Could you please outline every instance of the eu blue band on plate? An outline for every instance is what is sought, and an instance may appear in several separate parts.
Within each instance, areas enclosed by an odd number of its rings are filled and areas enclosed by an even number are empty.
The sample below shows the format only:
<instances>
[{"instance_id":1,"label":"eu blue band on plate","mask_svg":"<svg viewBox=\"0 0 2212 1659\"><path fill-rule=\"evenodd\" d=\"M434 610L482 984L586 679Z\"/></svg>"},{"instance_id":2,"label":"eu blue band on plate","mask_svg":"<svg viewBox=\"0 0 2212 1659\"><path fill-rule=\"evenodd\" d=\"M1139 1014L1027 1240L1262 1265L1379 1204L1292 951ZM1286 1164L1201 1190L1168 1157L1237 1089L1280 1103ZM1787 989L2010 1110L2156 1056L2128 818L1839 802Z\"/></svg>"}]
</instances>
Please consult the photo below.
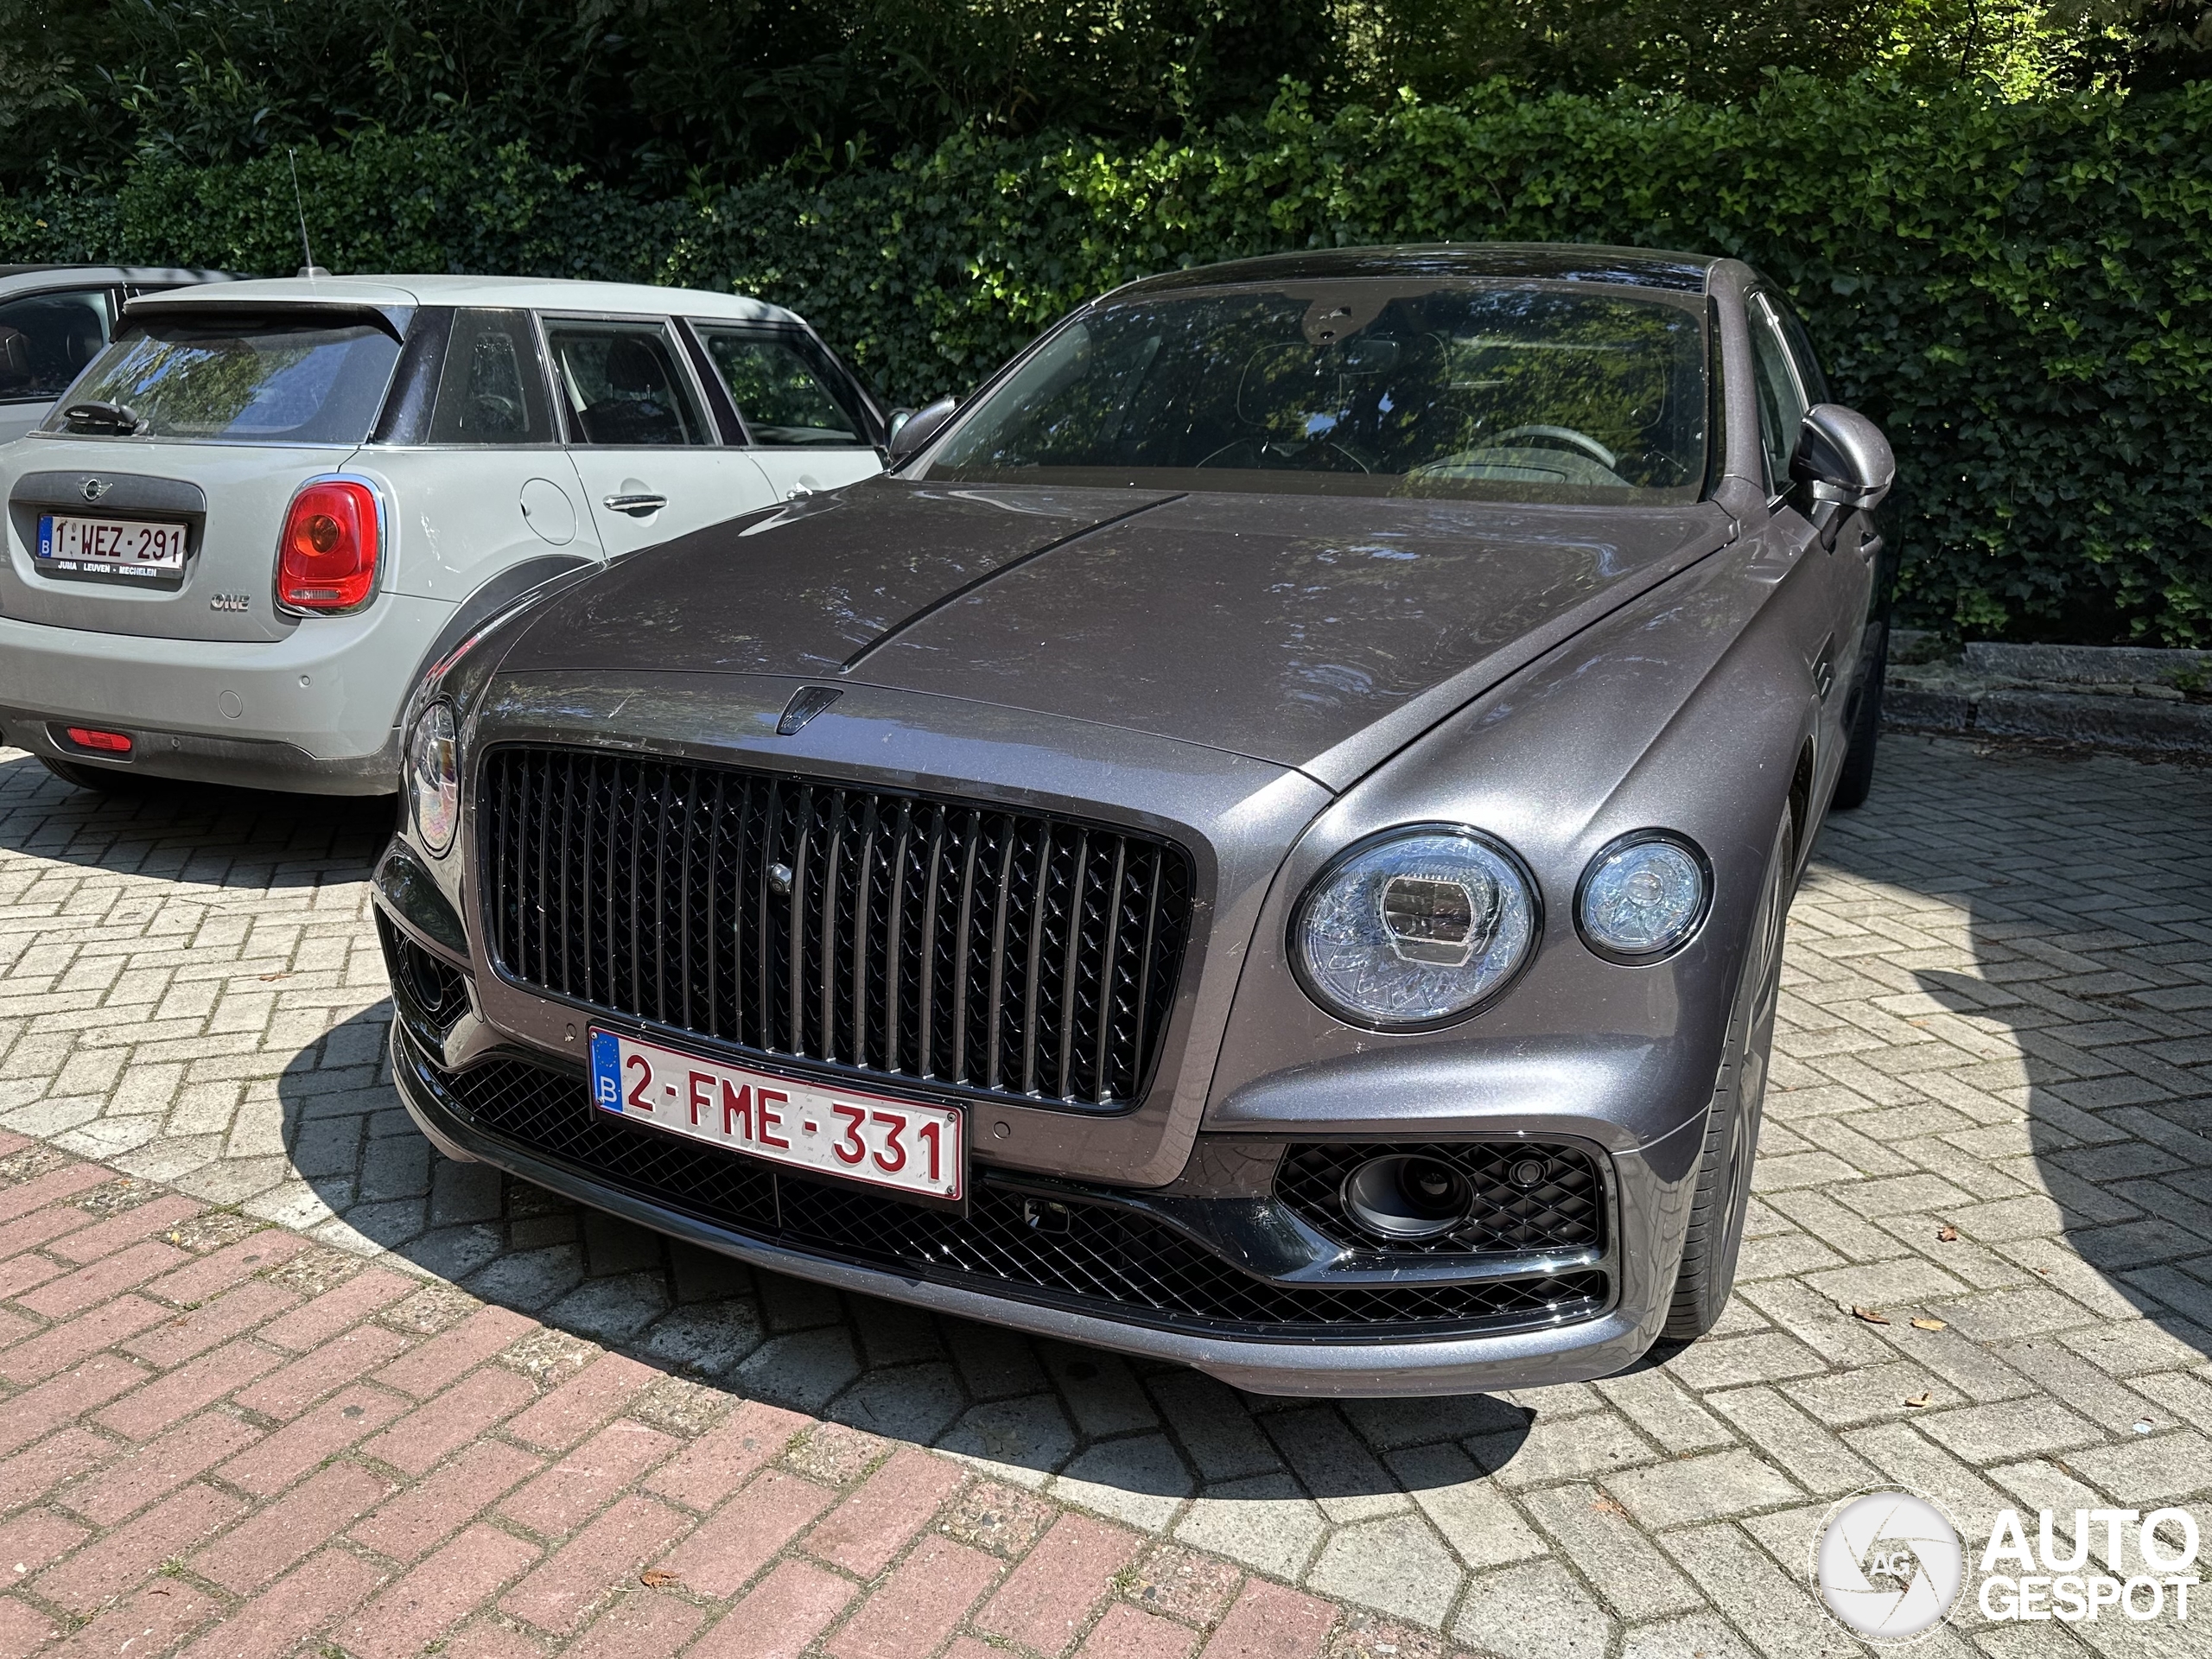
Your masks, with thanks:
<instances>
[{"instance_id":1,"label":"eu blue band on plate","mask_svg":"<svg viewBox=\"0 0 2212 1659\"><path fill-rule=\"evenodd\" d=\"M591 1036L591 1058L594 1102L600 1108L617 1112L623 1110L620 1081L620 1060L618 1038L611 1033L594 1031Z\"/></svg>"}]
</instances>

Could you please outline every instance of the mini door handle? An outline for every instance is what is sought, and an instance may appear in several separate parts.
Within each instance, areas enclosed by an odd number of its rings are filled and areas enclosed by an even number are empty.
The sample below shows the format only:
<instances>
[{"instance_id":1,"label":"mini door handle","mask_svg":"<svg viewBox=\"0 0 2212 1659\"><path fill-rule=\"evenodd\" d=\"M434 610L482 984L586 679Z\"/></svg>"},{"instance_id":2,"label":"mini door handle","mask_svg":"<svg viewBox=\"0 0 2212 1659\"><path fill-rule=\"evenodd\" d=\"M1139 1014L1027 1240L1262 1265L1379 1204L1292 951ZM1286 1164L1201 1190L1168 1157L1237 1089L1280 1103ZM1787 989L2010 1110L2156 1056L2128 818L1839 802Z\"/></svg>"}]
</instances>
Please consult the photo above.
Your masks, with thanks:
<instances>
[{"instance_id":1,"label":"mini door handle","mask_svg":"<svg viewBox=\"0 0 2212 1659\"><path fill-rule=\"evenodd\" d=\"M657 512L669 505L665 496L653 493L626 493L609 495L603 499L603 505L610 510L640 518Z\"/></svg>"},{"instance_id":2,"label":"mini door handle","mask_svg":"<svg viewBox=\"0 0 2212 1659\"><path fill-rule=\"evenodd\" d=\"M1864 562L1872 563L1881 551L1884 546L1884 538L1878 534L1866 536L1859 547L1859 553Z\"/></svg>"}]
</instances>

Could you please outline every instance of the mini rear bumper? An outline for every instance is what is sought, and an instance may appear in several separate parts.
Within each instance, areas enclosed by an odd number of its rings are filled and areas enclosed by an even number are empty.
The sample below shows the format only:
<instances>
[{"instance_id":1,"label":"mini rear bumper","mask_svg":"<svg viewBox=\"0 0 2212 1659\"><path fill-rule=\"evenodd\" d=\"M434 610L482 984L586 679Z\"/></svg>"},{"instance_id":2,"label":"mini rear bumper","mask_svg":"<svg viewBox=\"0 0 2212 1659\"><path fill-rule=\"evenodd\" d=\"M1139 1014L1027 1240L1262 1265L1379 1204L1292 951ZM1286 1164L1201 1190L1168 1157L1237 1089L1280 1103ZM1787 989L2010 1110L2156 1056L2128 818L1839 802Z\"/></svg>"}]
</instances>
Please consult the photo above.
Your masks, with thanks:
<instances>
[{"instance_id":1,"label":"mini rear bumper","mask_svg":"<svg viewBox=\"0 0 2212 1659\"><path fill-rule=\"evenodd\" d=\"M359 616L305 620L282 640L232 642L162 639L52 627L0 617L0 727L9 742L37 754L93 767L120 768L161 778L312 793L385 794L397 786L397 723L417 664L453 612L442 602L386 594ZM81 752L61 734L70 724L122 732L134 739L127 760Z\"/></svg>"}]
</instances>

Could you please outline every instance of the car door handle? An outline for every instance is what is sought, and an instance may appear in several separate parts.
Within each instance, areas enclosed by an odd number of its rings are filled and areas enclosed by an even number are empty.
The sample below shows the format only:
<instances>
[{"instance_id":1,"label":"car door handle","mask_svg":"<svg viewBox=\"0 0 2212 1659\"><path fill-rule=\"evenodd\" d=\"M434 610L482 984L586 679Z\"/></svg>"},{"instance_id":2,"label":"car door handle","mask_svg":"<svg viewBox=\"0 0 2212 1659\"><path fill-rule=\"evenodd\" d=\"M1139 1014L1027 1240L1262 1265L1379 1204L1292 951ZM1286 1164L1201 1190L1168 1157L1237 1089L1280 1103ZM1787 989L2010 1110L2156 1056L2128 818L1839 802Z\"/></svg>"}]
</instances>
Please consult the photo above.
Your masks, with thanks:
<instances>
[{"instance_id":1,"label":"car door handle","mask_svg":"<svg viewBox=\"0 0 2212 1659\"><path fill-rule=\"evenodd\" d=\"M607 509L640 518L652 514L664 508L668 505L667 497L659 494L641 493L613 494L603 498L603 504Z\"/></svg>"},{"instance_id":2,"label":"car door handle","mask_svg":"<svg viewBox=\"0 0 2212 1659\"><path fill-rule=\"evenodd\" d=\"M1872 563L1884 548L1884 538L1878 534L1866 536L1858 550L1862 561Z\"/></svg>"}]
</instances>

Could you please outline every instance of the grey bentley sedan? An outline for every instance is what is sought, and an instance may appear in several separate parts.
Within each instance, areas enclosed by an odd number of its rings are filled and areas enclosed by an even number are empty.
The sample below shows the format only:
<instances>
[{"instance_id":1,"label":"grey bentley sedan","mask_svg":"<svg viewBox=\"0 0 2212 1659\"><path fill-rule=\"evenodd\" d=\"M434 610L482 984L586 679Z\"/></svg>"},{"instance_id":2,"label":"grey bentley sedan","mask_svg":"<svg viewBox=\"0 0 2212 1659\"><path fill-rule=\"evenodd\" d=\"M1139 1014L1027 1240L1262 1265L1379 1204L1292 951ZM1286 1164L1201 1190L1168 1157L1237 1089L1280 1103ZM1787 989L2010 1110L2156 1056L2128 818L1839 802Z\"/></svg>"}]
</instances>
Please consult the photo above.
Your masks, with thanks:
<instances>
[{"instance_id":1,"label":"grey bentley sedan","mask_svg":"<svg viewBox=\"0 0 2212 1659\"><path fill-rule=\"evenodd\" d=\"M410 705L404 821L375 878L397 1009L391 1054L407 1107L437 1145L715 1251L856 1292L1193 1366L1261 1394L1430 1395L1599 1376L1712 1326L1731 1290L1758 1133L1787 907L1826 813L1866 794L1878 721L1889 565L1878 518L1893 462L1877 428L1828 400L1819 363L1782 294L1739 262L1610 248L1451 245L1306 252L1147 278L1082 306L959 404L940 399L898 429L887 475L740 518L538 590L440 662Z\"/></svg>"}]
</instances>

